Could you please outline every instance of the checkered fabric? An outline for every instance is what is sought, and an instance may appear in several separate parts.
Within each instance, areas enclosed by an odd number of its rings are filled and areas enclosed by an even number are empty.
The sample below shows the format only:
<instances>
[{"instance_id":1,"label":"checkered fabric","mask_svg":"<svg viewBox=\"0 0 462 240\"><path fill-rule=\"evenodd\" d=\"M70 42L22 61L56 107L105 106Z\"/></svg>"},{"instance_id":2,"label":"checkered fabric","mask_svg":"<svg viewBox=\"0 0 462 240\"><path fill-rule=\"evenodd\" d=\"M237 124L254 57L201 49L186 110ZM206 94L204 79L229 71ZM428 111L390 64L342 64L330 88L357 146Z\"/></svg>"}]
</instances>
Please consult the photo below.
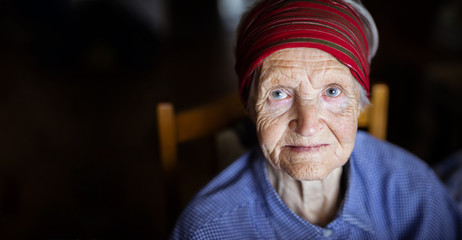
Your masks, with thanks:
<instances>
[{"instance_id":1,"label":"checkered fabric","mask_svg":"<svg viewBox=\"0 0 462 240\"><path fill-rule=\"evenodd\" d=\"M335 219L324 228L312 224L301 218L288 208L279 197L271 185L266 173L265 160L260 150L255 149L240 158L201 190L181 215L170 239L349 239L462 239L462 217L453 200L430 168L414 156L389 143L380 141L363 132L358 132L355 147L346 168L347 179L347 189L344 201Z\"/></svg>"}]
</instances>

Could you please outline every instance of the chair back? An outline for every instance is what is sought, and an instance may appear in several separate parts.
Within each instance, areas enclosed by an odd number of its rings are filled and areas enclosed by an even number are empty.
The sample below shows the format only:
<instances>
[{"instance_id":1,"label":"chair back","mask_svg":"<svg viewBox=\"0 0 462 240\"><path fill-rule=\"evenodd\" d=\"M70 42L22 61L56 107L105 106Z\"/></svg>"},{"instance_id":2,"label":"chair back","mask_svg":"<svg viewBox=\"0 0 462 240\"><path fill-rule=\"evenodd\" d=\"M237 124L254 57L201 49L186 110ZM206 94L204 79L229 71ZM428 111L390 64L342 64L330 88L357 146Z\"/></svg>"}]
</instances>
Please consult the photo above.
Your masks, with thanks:
<instances>
[{"instance_id":1,"label":"chair back","mask_svg":"<svg viewBox=\"0 0 462 240\"><path fill-rule=\"evenodd\" d=\"M238 93L234 93L211 103L181 112L175 113L174 107L172 103L159 103L157 106L157 114L161 160L164 171L169 172L173 171L177 164L177 145L186 142L214 134L240 119L245 118L246 114L242 106Z\"/></svg>"}]
</instances>

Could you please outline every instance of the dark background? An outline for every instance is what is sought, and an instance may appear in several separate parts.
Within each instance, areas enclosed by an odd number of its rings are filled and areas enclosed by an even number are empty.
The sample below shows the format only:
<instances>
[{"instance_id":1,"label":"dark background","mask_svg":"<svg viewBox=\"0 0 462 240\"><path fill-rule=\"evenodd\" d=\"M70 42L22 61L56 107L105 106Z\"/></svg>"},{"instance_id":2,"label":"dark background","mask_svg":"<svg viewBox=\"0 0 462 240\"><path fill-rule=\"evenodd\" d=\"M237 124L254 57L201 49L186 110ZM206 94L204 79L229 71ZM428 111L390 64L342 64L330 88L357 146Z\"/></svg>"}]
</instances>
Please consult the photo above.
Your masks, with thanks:
<instances>
[{"instance_id":1,"label":"dark background","mask_svg":"<svg viewBox=\"0 0 462 240\"><path fill-rule=\"evenodd\" d=\"M171 101L180 110L211 100L237 89L232 56L233 30L225 25L218 12L216 0L191 1L185 0L160 1L73 0L0 0L0 239L124 239L165 238L171 227L165 220L167 202L163 193L166 186L159 163L155 105L161 101ZM426 1L384 1L363 0L375 19L380 33L379 51L372 63L371 81L389 83L391 94L389 118L388 140L416 154L432 166L462 148L462 58L462 3L458 0ZM181 163L192 167L180 175L180 183L187 192L183 194L182 204L217 172L209 171L204 155L204 145L200 142L180 148Z\"/></svg>"}]
</instances>

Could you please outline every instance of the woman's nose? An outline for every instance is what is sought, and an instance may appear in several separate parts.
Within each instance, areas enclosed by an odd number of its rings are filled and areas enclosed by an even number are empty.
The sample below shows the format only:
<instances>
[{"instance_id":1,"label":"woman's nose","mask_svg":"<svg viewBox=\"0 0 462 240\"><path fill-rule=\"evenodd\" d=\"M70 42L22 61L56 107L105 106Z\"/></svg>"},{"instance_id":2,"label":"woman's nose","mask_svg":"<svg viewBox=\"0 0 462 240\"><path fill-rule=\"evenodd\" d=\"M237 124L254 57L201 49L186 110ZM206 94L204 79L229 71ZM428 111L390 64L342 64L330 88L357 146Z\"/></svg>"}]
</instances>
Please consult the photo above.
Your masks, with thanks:
<instances>
[{"instance_id":1,"label":"woman's nose","mask_svg":"<svg viewBox=\"0 0 462 240\"><path fill-rule=\"evenodd\" d=\"M322 128L321 120L319 115L319 111L316 105L310 105L302 105L298 106L296 112L296 117L289 123L291 124L290 128L294 131L303 136L307 137L316 135Z\"/></svg>"}]
</instances>

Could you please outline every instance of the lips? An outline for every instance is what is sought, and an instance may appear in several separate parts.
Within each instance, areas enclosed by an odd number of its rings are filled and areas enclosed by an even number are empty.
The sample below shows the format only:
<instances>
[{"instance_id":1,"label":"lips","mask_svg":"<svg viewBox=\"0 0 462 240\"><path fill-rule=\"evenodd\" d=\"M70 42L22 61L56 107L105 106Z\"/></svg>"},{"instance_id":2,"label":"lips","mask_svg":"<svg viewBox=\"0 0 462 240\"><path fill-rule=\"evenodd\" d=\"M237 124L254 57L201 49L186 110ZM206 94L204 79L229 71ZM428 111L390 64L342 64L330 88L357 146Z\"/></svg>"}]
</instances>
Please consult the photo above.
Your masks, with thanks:
<instances>
[{"instance_id":1,"label":"lips","mask_svg":"<svg viewBox=\"0 0 462 240\"><path fill-rule=\"evenodd\" d=\"M294 152L316 152L329 145L327 144L317 144L315 145L310 145L306 146L302 145L288 145L284 147Z\"/></svg>"}]
</instances>

